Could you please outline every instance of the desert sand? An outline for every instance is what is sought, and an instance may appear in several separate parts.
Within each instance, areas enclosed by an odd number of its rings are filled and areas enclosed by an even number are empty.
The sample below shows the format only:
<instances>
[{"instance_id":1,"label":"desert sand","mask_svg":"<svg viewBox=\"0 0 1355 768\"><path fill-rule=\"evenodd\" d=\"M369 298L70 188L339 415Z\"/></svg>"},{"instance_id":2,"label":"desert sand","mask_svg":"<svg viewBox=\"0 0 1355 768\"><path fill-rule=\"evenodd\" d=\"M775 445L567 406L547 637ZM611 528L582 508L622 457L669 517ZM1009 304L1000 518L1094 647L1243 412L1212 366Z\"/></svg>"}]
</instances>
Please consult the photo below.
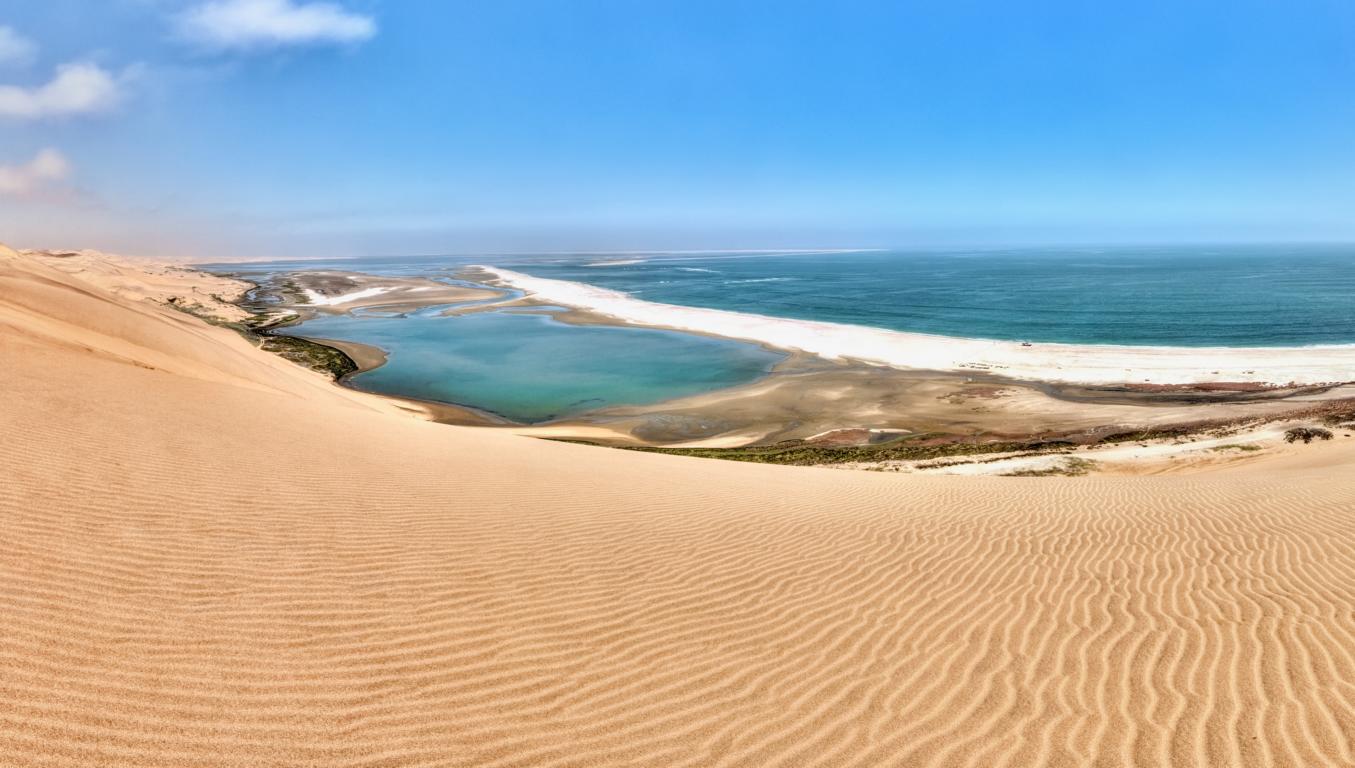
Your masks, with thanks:
<instances>
[{"instance_id":1,"label":"desert sand","mask_svg":"<svg viewBox=\"0 0 1355 768\"><path fill-rule=\"evenodd\" d=\"M1335 440L1191 476L1047 478L926 477L719 462L541 441L498 430L432 424L415 408L341 388L167 302L227 313L235 282L88 254L63 259L0 251L0 764L19 766L1330 766L1355 764L1355 446Z\"/></svg>"}]
</instances>

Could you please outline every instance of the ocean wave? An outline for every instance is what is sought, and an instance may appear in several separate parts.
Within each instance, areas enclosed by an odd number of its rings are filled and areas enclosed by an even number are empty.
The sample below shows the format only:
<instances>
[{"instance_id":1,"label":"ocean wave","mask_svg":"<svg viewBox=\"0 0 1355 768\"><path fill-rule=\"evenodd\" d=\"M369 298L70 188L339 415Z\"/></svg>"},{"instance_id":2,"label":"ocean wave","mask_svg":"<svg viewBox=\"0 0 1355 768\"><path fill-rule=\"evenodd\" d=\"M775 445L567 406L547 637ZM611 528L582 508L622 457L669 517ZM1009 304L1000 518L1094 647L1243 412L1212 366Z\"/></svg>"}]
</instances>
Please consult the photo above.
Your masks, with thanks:
<instances>
[{"instance_id":1,"label":"ocean wave","mask_svg":"<svg viewBox=\"0 0 1355 768\"><path fill-rule=\"evenodd\" d=\"M503 282L544 300L594 311L629 324L676 329L760 343L773 348L802 351L825 358L856 360L903 369L992 374L1016 379L1090 384L1232 382L1255 382L1279 384L1323 384L1355 380L1355 344L1330 344L1295 347L1191 347L1037 343L935 335L832 322L795 319L724 310L651 302L626 293L589 284L535 277L489 266L480 266ZM793 278L760 278L741 282L761 282Z\"/></svg>"}]
</instances>

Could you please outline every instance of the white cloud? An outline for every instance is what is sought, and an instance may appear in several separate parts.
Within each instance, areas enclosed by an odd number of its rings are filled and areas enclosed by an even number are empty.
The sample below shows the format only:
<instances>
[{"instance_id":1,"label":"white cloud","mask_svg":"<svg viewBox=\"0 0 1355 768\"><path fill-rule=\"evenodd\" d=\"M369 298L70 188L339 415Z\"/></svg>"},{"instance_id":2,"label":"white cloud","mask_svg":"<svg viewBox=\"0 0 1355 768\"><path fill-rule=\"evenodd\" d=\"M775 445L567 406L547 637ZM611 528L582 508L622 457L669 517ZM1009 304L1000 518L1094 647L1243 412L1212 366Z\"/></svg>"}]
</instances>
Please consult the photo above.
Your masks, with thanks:
<instances>
[{"instance_id":1,"label":"white cloud","mask_svg":"<svg viewBox=\"0 0 1355 768\"><path fill-rule=\"evenodd\" d=\"M336 4L325 2L297 2L293 0L212 0L190 8L178 16L177 23L179 33L186 40L214 50L223 50L325 43L358 43L369 39L376 34L376 22L370 17L348 11Z\"/></svg>"},{"instance_id":2,"label":"white cloud","mask_svg":"<svg viewBox=\"0 0 1355 768\"><path fill-rule=\"evenodd\" d=\"M0 116L27 119L67 116L105 111L117 105L122 96L119 79L97 65L88 63L68 63L58 67L54 78L44 85L31 88L8 85L0 87Z\"/></svg>"},{"instance_id":3,"label":"white cloud","mask_svg":"<svg viewBox=\"0 0 1355 768\"><path fill-rule=\"evenodd\" d=\"M40 151L29 162L19 165L0 165L0 196L24 198L35 198L50 190L55 185L67 178L70 172L70 165L65 156L55 149L48 148Z\"/></svg>"},{"instance_id":4,"label":"white cloud","mask_svg":"<svg viewBox=\"0 0 1355 768\"><path fill-rule=\"evenodd\" d=\"M10 26L0 26L0 64L26 64L31 60L36 52L36 46L30 41L17 34Z\"/></svg>"}]
</instances>

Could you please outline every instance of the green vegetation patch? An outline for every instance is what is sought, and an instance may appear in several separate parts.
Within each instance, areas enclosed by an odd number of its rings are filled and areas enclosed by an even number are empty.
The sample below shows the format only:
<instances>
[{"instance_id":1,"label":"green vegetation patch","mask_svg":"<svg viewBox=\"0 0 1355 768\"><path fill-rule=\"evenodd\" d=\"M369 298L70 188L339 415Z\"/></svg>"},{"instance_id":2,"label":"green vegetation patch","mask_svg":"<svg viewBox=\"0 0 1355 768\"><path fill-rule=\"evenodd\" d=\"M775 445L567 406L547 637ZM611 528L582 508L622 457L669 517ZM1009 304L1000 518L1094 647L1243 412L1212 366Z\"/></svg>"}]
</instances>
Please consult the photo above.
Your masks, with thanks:
<instances>
[{"instance_id":1,"label":"green vegetation patch","mask_svg":"<svg viewBox=\"0 0 1355 768\"><path fill-rule=\"evenodd\" d=\"M1077 457L1066 457L1057 465L1041 469L1028 469L1015 471L1002 475L1009 477L1038 477L1061 476L1082 476L1088 474L1097 464L1093 461Z\"/></svg>"},{"instance_id":2,"label":"green vegetation patch","mask_svg":"<svg viewBox=\"0 0 1355 768\"><path fill-rule=\"evenodd\" d=\"M203 310L201 306L187 304L172 296L167 303L172 307L211 324L231 329L266 351L297 364L329 375L336 380L358 371L358 365L344 351L293 336L274 335L271 330L297 324L301 318L295 314L280 317L275 314L259 314L257 307L246 307L256 315L239 322L222 320Z\"/></svg>"},{"instance_id":3,"label":"green vegetation patch","mask_svg":"<svg viewBox=\"0 0 1355 768\"><path fill-rule=\"evenodd\" d=\"M1073 442L1058 440L1014 441L987 441L960 440L923 434L906 437L880 444L848 446L832 445L817 445L800 441L788 441L768 446L753 446L734 448L689 448L631 447L629 450L760 463L804 466L830 464L926 460L993 453L1046 453L1066 451L1074 447Z\"/></svg>"},{"instance_id":4,"label":"green vegetation patch","mask_svg":"<svg viewBox=\"0 0 1355 768\"><path fill-rule=\"evenodd\" d=\"M345 353L335 348L300 338L285 336L265 335L259 336L261 348L303 366L328 374L337 380L358 370L356 363Z\"/></svg>"},{"instance_id":5,"label":"green vegetation patch","mask_svg":"<svg viewBox=\"0 0 1355 768\"><path fill-rule=\"evenodd\" d=\"M1114 444L1128 442L1147 442L1159 440L1175 440L1198 435L1208 427L1216 427L1221 425L1206 423L1185 423L1180 424L1114 432L1102 435L1096 442L1103 444Z\"/></svg>"},{"instance_id":6,"label":"green vegetation patch","mask_svg":"<svg viewBox=\"0 0 1355 768\"><path fill-rule=\"evenodd\" d=\"M1347 410L1344 410L1324 415L1321 420L1326 426L1333 427L1349 427L1355 424L1355 412Z\"/></svg>"},{"instance_id":7,"label":"green vegetation patch","mask_svg":"<svg viewBox=\"0 0 1355 768\"><path fill-rule=\"evenodd\" d=\"M1306 444L1311 443L1313 439L1330 440L1333 438L1333 434L1327 429L1311 427L1295 427L1286 430L1284 434L1286 443L1292 443L1300 441Z\"/></svg>"}]
</instances>

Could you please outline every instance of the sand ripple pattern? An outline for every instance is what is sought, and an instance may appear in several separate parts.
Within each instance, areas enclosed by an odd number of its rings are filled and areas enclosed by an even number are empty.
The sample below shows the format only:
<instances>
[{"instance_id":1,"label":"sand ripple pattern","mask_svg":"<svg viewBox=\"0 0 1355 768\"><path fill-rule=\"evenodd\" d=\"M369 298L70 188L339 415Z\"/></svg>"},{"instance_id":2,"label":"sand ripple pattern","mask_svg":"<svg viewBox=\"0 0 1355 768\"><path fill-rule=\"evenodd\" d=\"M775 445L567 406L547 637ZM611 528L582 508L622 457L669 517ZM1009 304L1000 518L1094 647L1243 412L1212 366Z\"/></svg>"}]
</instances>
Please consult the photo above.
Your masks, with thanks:
<instances>
[{"instance_id":1,"label":"sand ripple pattern","mask_svg":"<svg viewBox=\"0 0 1355 768\"><path fill-rule=\"evenodd\" d=\"M0 334L0 766L1090 766L1346 766L1355 764L1355 495L1347 451L1334 466L1221 476L1091 479L916 478L755 466L614 452L429 424L295 396L174 374Z\"/></svg>"}]
</instances>

